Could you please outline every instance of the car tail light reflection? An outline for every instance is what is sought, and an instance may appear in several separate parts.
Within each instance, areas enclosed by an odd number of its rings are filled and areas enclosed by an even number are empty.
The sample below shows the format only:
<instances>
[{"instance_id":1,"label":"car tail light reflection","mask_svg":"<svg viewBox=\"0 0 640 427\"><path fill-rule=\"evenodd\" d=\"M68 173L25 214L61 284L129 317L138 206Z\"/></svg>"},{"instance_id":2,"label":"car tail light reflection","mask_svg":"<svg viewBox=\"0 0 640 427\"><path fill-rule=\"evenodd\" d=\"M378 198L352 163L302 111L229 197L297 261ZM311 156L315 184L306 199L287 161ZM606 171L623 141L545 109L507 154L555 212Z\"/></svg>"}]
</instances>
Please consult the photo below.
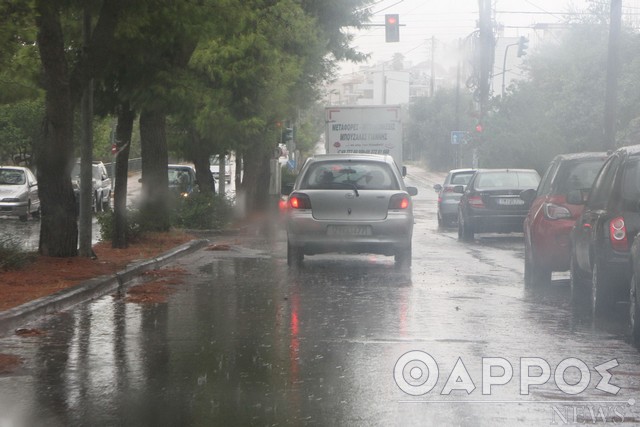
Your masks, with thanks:
<instances>
[{"instance_id":1,"label":"car tail light reflection","mask_svg":"<svg viewBox=\"0 0 640 427\"><path fill-rule=\"evenodd\" d=\"M311 209L311 204L309 196L305 194L301 193L296 193L291 195L289 199L289 204L292 209Z\"/></svg>"},{"instance_id":2,"label":"car tail light reflection","mask_svg":"<svg viewBox=\"0 0 640 427\"><path fill-rule=\"evenodd\" d=\"M627 233L625 223L623 217L616 217L610 221L609 227L610 233L610 238L611 244L613 249L619 251L628 251L628 246Z\"/></svg>"},{"instance_id":3,"label":"car tail light reflection","mask_svg":"<svg viewBox=\"0 0 640 427\"><path fill-rule=\"evenodd\" d=\"M389 205L389 209L407 209L410 205L410 201L409 197L405 194L394 194L390 199Z\"/></svg>"},{"instance_id":4,"label":"car tail light reflection","mask_svg":"<svg viewBox=\"0 0 640 427\"><path fill-rule=\"evenodd\" d=\"M545 203L543 206L544 214L547 219L555 220L567 218L571 218L571 213L566 207L562 206L552 203Z\"/></svg>"},{"instance_id":5,"label":"car tail light reflection","mask_svg":"<svg viewBox=\"0 0 640 427\"><path fill-rule=\"evenodd\" d=\"M485 208L484 203L481 196L470 196L468 200L469 205L470 205L475 208Z\"/></svg>"}]
</instances>

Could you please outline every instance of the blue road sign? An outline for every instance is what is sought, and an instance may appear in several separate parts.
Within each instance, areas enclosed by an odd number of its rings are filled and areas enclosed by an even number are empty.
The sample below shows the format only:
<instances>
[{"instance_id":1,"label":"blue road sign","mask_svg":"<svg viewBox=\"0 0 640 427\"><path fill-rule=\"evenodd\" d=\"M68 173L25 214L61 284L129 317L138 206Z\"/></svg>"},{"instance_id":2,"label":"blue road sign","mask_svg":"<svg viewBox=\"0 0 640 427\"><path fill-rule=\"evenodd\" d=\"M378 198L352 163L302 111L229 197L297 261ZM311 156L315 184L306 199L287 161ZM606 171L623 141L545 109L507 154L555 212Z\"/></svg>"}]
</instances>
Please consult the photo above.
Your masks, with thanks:
<instances>
[{"instance_id":1,"label":"blue road sign","mask_svg":"<svg viewBox=\"0 0 640 427\"><path fill-rule=\"evenodd\" d=\"M467 144L468 140L469 133L466 131L451 131L451 144L456 145L463 144Z\"/></svg>"}]
</instances>

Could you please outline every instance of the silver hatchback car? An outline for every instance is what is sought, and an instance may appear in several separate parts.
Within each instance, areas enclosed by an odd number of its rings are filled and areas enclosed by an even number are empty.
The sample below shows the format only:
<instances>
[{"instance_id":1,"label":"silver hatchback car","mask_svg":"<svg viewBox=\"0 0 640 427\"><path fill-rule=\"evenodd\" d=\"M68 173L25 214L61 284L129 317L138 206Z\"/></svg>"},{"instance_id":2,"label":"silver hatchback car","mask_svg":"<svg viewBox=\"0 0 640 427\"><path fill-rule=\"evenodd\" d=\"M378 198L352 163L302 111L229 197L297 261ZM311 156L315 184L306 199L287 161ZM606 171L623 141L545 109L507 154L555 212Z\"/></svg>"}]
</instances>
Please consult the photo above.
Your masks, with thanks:
<instances>
[{"instance_id":1,"label":"silver hatchback car","mask_svg":"<svg viewBox=\"0 0 640 427\"><path fill-rule=\"evenodd\" d=\"M411 196L417 194L416 187L406 187L396 165L391 157L382 155L348 154L344 155L318 155L307 160L298 176L288 199L287 220L287 261L290 266L300 265L305 255L333 252L356 253L371 253L395 256L396 266L411 266L411 243L414 220Z\"/></svg>"}]
</instances>

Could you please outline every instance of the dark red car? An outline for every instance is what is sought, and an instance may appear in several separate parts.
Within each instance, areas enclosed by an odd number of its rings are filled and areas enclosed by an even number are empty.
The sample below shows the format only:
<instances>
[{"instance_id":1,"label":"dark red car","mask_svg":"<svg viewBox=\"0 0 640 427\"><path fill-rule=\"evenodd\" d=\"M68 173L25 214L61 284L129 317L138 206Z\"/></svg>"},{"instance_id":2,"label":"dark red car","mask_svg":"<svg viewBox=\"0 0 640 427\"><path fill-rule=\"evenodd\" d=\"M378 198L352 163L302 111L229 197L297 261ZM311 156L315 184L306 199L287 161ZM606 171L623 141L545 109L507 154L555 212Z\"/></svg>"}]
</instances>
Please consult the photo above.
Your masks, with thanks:
<instances>
[{"instance_id":1,"label":"dark red car","mask_svg":"<svg viewBox=\"0 0 640 427\"><path fill-rule=\"evenodd\" d=\"M553 159L545 172L537 190L521 195L524 199L528 198L533 200L528 214L524 222L525 258L524 278L527 285L550 283L552 271L569 271L570 255L570 231L583 210L584 204L571 204L567 202L567 195L570 191L581 190L586 197L599 170L607 157L603 151L594 153L562 154Z\"/></svg>"}]
</instances>

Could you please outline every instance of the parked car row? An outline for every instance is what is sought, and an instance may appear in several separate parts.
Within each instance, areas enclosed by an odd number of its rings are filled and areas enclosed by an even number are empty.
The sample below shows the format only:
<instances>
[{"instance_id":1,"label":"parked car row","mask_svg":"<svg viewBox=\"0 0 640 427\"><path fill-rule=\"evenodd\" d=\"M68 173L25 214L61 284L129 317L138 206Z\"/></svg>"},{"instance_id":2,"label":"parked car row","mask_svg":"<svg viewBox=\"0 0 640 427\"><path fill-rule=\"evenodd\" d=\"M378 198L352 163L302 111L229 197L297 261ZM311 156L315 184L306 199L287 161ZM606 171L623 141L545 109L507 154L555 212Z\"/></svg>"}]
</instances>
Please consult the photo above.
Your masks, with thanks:
<instances>
[{"instance_id":1,"label":"parked car row","mask_svg":"<svg viewBox=\"0 0 640 427\"><path fill-rule=\"evenodd\" d=\"M472 240L475 233L521 231L524 235L524 281L527 286L536 286L550 282L553 271L570 271L571 299L586 301L594 315L610 314L618 301L630 301L630 330L636 341L640 342L640 239L635 238L640 232L640 145L618 148L614 153L599 152L557 155L550 163L541 180L535 171L510 169L480 169L473 172L467 183L453 186L452 181L461 170L452 170L442 186L433 186L439 192L438 205L438 223L446 226L453 202L446 202L450 192L461 195L457 204L458 235L461 241Z\"/></svg>"},{"instance_id":2,"label":"parked car row","mask_svg":"<svg viewBox=\"0 0 640 427\"><path fill-rule=\"evenodd\" d=\"M13 166L0 166L0 216L17 216L22 220L26 221L29 215L38 216L40 211L40 201L38 193L38 184L35 175L27 167Z\"/></svg>"},{"instance_id":3,"label":"parked car row","mask_svg":"<svg viewBox=\"0 0 640 427\"><path fill-rule=\"evenodd\" d=\"M94 212L99 212L108 210L110 206L112 191L111 179L103 162L99 161L92 161L92 208ZM72 184L78 207L80 200L80 172L81 170L80 161L78 160L73 167L71 175Z\"/></svg>"}]
</instances>

